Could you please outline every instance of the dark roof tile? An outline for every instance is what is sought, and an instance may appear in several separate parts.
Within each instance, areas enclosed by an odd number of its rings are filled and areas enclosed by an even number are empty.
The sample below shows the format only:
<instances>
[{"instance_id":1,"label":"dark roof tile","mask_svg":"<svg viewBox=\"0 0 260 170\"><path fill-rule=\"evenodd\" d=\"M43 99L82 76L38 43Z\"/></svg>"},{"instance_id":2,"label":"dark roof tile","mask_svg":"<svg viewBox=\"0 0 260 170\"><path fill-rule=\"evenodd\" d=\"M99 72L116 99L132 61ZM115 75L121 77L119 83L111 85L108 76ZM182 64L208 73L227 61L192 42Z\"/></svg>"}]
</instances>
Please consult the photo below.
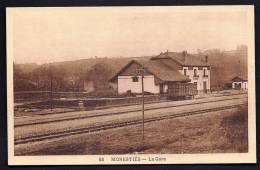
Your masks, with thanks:
<instances>
[{"instance_id":1,"label":"dark roof tile","mask_svg":"<svg viewBox=\"0 0 260 170\"><path fill-rule=\"evenodd\" d=\"M189 81L191 80L187 77L181 74L179 71L171 69L167 67L166 67L160 63L155 60L146 61L144 60L135 60L136 62L140 64L144 67L148 69L147 70L153 74L158 78L163 81L169 82L184 81Z\"/></svg>"},{"instance_id":2,"label":"dark roof tile","mask_svg":"<svg viewBox=\"0 0 260 170\"><path fill-rule=\"evenodd\" d=\"M194 55L183 52L164 52L166 53L161 53L161 54L157 56L152 58L152 59L156 59L167 58L172 59L179 63L180 65L185 66L209 66L209 63L206 63L205 60L202 60L201 57L196 56ZM185 58L184 56L185 54ZM205 58L204 56L203 58Z\"/></svg>"}]
</instances>

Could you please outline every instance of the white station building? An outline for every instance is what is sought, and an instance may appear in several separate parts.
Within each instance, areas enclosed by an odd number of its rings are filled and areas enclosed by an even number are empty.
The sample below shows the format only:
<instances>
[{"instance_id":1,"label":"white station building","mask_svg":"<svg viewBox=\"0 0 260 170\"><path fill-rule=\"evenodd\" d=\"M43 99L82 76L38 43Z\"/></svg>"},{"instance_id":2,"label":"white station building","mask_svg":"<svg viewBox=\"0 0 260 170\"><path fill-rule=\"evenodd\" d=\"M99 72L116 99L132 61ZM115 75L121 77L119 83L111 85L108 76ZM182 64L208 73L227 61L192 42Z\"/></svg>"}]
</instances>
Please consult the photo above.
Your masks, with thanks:
<instances>
[{"instance_id":1,"label":"white station building","mask_svg":"<svg viewBox=\"0 0 260 170\"><path fill-rule=\"evenodd\" d=\"M189 54L185 51L179 53L166 51L168 52L163 53L148 60L132 60L127 64L110 80L117 83L117 89L119 94L125 93L128 91L135 93L141 93L142 86L141 85L141 75L137 74L137 70L143 67L145 69L144 76L144 87L145 91L156 94L167 93L168 87L168 83L181 82L186 82L196 84L199 93L207 93L210 89L210 66L208 63L208 58L206 55L202 61L198 56L196 56Z\"/></svg>"}]
</instances>

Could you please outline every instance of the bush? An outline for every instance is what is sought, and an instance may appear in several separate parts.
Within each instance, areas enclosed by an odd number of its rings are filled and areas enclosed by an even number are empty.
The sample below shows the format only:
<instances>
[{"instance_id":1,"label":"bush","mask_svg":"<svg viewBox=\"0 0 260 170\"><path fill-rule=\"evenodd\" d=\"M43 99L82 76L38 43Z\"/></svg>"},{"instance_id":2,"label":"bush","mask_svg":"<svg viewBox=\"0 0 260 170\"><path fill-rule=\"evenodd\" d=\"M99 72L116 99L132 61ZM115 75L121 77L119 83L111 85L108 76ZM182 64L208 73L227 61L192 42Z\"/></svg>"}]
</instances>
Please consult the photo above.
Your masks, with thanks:
<instances>
[{"instance_id":1,"label":"bush","mask_svg":"<svg viewBox=\"0 0 260 170\"><path fill-rule=\"evenodd\" d=\"M101 97L113 97L117 96L117 91L113 89L96 89L93 91L88 93L89 96L94 97L100 98Z\"/></svg>"},{"instance_id":2,"label":"bush","mask_svg":"<svg viewBox=\"0 0 260 170\"><path fill-rule=\"evenodd\" d=\"M127 92L125 93L119 94L118 97L136 97L136 94L132 93L132 91L131 90L127 90Z\"/></svg>"}]
</instances>

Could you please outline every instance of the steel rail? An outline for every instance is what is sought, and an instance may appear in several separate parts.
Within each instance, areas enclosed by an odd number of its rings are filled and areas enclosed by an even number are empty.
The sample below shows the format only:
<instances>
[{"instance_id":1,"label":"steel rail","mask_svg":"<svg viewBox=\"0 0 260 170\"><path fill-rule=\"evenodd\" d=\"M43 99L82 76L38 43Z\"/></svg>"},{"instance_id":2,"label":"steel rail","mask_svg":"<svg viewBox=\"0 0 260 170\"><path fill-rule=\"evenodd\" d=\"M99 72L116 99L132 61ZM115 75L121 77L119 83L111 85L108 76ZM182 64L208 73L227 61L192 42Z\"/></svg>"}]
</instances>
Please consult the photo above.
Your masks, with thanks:
<instances>
[{"instance_id":1,"label":"steel rail","mask_svg":"<svg viewBox=\"0 0 260 170\"><path fill-rule=\"evenodd\" d=\"M37 121L25 123L15 124L14 127L20 127L33 125L50 123L57 122L67 121L80 119L84 119L98 117L114 115L120 114L124 114L134 112L142 111L141 107L140 109L136 109L123 111L108 113L93 115L81 115L71 116L67 116L57 119L51 120L47 120ZM222 101L227 101L237 99L241 99L241 97L236 97L238 98L218 99L220 100L209 101L199 102L184 104L168 106L161 106L157 107L145 108L145 111L152 110L162 109L169 108L177 107L194 105L206 103L212 103Z\"/></svg>"},{"instance_id":2,"label":"steel rail","mask_svg":"<svg viewBox=\"0 0 260 170\"><path fill-rule=\"evenodd\" d=\"M68 136L81 134L83 133L98 132L104 130L127 126L134 125L142 124L142 119L137 119L139 120L132 120L120 122L104 124L102 125L93 126L82 128L70 130L59 132L53 132L45 134L37 135L28 137L24 137L17 139L14 140L14 144L16 145L20 144L24 144L32 142L37 142L49 139L64 137ZM192 111L174 114L170 114L159 116L148 118L145 119L145 123L158 121L183 117L184 117L201 114L211 112L225 110L236 108L244 105L246 104L236 104L234 105L226 106L201 110L196 111Z\"/></svg>"},{"instance_id":3,"label":"steel rail","mask_svg":"<svg viewBox=\"0 0 260 170\"><path fill-rule=\"evenodd\" d=\"M75 109L76 110L63 111L51 113L44 113L32 115L22 116L17 116L16 118L30 117L34 117L44 115L53 115L57 114L55 115L71 112L81 111L78 108L74 107L60 107L63 108ZM134 106L141 105L138 103L135 103L133 104L114 105L101 107L97 107L94 109L93 110L101 110L113 108L120 107L130 106ZM215 95L208 97L201 97L194 100L197 100L207 98L216 98L228 96L234 96L248 94L246 93L239 93L237 94L221 94ZM144 104L150 104L163 103L174 102L171 100L163 100L159 101L155 101L147 102ZM91 111L92 110L87 110L87 111Z\"/></svg>"}]
</instances>

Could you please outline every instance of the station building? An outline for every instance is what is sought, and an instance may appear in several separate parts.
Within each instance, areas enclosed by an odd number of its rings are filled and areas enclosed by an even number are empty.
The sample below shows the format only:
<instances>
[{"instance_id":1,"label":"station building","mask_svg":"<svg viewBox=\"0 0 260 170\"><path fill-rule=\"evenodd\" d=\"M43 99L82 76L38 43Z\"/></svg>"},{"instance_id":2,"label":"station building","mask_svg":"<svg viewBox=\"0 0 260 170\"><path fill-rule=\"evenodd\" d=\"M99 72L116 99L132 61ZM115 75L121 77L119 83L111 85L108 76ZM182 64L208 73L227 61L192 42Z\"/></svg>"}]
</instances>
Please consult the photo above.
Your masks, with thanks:
<instances>
[{"instance_id":1,"label":"station building","mask_svg":"<svg viewBox=\"0 0 260 170\"><path fill-rule=\"evenodd\" d=\"M132 60L121 69L118 73L114 75L111 81L117 83L117 89L119 94L125 93L129 90L134 93L141 93L142 85L141 80L141 76L138 72L139 68L144 68L144 88L146 92L157 94L167 93L169 84L178 83L191 83L195 85L199 93L206 93L210 91L210 66L208 63L208 58L206 55L202 61L200 57L189 54L185 51L177 53L178 52L169 52L167 51L151 58L147 60Z\"/></svg>"}]
</instances>

